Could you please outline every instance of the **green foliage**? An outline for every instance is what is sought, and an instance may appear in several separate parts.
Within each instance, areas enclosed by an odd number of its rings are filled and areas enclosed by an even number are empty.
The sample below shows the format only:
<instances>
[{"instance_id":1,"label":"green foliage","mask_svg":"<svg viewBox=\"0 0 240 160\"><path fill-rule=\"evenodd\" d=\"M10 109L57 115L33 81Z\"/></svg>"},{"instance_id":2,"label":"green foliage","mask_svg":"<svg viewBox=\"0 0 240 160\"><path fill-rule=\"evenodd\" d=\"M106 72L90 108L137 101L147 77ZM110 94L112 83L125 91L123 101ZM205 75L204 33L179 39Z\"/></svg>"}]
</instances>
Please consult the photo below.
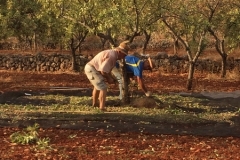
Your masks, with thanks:
<instances>
[{"instance_id":1,"label":"green foliage","mask_svg":"<svg viewBox=\"0 0 240 160\"><path fill-rule=\"evenodd\" d=\"M26 133L27 132L21 132L23 133L19 132L15 132L17 133L14 133L10 136L11 142L19 144L25 144L34 143L35 140L36 142L36 137L33 137L33 136Z\"/></svg>"},{"instance_id":2,"label":"green foliage","mask_svg":"<svg viewBox=\"0 0 240 160\"><path fill-rule=\"evenodd\" d=\"M37 124L32 125L34 126L28 126L24 131L20 132L13 133L10 137L11 141L11 142L19 144L25 144L36 143L36 142L38 139L38 132L37 132L39 128L39 125Z\"/></svg>"},{"instance_id":3,"label":"green foliage","mask_svg":"<svg viewBox=\"0 0 240 160\"><path fill-rule=\"evenodd\" d=\"M32 37L34 32L38 29L38 25L39 16L37 15L42 14L38 11L41 10L41 4L35 0L33 1L8 1L8 14L7 16L9 20L8 21L8 27L12 29L14 32L15 36L16 36L21 39L19 40L24 40L23 37Z\"/></svg>"},{"instance_id":4,"label":"green foliage","mask_svg":"<svg viewBox=\"0 0 240 160\"><path fill-rule=\"evenodd\" d=\"M39 124L35 123L33 126L29 126L21 132L16 132L10 135L11 142L14 143L26 145L27 144L36 144L36 148L39 149L45 149L49 148L49 144L50 140L49 138L45 138L41 139L38 137Z\"/></svg>"},{"instance_id":5,"label":"green foliage","mask_svg":"<svg viewBox=\"0 0 240 160\"><path fill-rule=\"evenodd\" d=\"M1 2L0 13L0 28L3 33L0 37L13 36L18 37L20 41L33 40L35 34L38 43L45 45L48 43L61 44L61 46L67 48L70 39L74 38L76 44L75 47L78 47L79 35L83 35L86 31L92 34L104 33L115 39L127 35L133 38L144 31L152 32L160 29L166 31L167 26L158 23L159 19L166 18L171 26L171 31L180 36L184 36L185 41L194 38L198 38L202 31L207 26L212 26L213 29L225 35L229 48L234 48L239 40L238 31L239 33L239 8L238 10L239 3L233 0L229 1L205 1L197 0L191 1L181 0L177 1L169 0L149 0L123 0L119 1L111 0L96 1L90 0L83 1L75 0L68 1L66 0L56 1L34 0L16 1L10 0Z\"/></svg>"},{"instance_id":6,"label":"green foliage","mask_svg":"<svg viewBox=\"0 0 240 160\"><path fill-rule=\"evenodd\" d=\"M38 141L36 143L36 149L40 150L51 149L50 145L49 147L50 139L51 138L46 137L48 138L38 139Z\"/></svg>"}]
</instances>

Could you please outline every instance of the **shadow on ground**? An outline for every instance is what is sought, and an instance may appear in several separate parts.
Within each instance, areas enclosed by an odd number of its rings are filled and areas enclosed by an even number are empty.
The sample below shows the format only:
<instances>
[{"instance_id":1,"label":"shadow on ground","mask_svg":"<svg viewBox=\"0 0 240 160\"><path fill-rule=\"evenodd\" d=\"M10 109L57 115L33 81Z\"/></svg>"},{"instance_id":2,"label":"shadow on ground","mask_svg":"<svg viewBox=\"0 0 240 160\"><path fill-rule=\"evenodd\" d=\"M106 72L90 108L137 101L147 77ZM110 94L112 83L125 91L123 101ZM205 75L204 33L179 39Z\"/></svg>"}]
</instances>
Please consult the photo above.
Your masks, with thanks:
<instances>
[{"instance_id":1,"label":"shadow on ground","mask_svg":"<svg viewBox=\"0 0 240 160\"><path fill-rule=\"evenodd\" d=\"M43 128L59 128L63 129L86 130L98 130L102 129L107 131L128 132L133 132L155 134L187 135L210 136L225 136L240 137L239 121L240 119L239 117L234 117L233 120L238 122L233 125L226 123L221 123L212 121L208 121L204 120L204 122L198 123L185 124L181 123L170 123L162 121L159 122L157 121L145 118L143 119L139 117L127 114L121 113L105 113L99 114L81 115L74 113L66 115L65 113L58 113L63 117L54 117L54 115L50 114L48 116L37 113L35 114L31 113L31 115L24 115L24 117L29 117L28 119L24 118L20 120L9 118L4 118L0 119L0 126L20 127L24 127L31 126L35 123L37 123Z\"/></svg>"}]
</instances>

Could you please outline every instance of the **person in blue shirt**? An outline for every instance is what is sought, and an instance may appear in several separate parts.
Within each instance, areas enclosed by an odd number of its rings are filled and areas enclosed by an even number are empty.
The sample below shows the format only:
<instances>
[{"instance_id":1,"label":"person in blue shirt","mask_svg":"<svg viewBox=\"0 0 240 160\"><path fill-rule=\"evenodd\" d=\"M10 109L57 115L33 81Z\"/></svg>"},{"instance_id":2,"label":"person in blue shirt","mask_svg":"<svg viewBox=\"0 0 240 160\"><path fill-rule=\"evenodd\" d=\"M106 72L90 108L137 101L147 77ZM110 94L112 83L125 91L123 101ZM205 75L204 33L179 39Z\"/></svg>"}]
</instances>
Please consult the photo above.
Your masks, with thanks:
<instances>
[{"instance_id":1,"label":"person in blue shirt","mask_svg":"<svg viewBox=\"0 0 240 160\"><path fill-rule=\"evenodd\" d=\"M143 60L137 56L136 55L138 54L134 54L132 55L128 55L125 57L126 69L128 77L131 78L136 77L139 88L142 90L147 97L151 96L151 92L147 90L143 80L143 70L152 70L154 66L154 64L150 57L145 60ZM122 86L122 78L119 69L119 65L118 62L112 71L112 73L116 78L118 80L120 93L119 98L120 99L122 99L122 93L123 95Z\"/></svg>"}]
</instances>

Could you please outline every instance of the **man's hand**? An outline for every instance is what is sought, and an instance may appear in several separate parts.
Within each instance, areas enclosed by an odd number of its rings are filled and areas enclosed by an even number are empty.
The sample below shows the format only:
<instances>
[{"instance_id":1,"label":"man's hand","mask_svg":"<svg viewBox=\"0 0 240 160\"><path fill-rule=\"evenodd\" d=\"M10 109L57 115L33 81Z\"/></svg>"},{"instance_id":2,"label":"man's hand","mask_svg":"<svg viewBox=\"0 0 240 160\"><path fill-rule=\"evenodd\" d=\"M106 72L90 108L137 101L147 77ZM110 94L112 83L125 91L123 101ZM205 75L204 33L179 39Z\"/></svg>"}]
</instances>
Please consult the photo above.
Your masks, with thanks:
<instances>
[{"instance_id":1,"label":"man's hand","mask_svg":"<svg viewBox=\"0 0 240 160\"><path fill-rule=\"evenodd\" d=\"M114 84L115 83L115 79L111 76L111 74L105 72L101 72L101 73L106 79L109 84Z\"/></svg>"},{"instance_id":2,"label":"man's hand","mask_svg":"<svg viewBox=\"0 0 240 160\"><path fill-rule=\"evenodd\" d=\"M114 79L111 77L107 77L107 82L110 84L114 84L116 82L115 79Z\"/></svg>"},{"instance_id":3,"label":"man's hand","mask_svg":"<svg viewBox=\"0 0 240 160\"><path fill-rule=\"evenodd\" d=\"M149 97L153 94L149 91L148 91L144 94L148 97Z\"/></svg>"}]
</instances>

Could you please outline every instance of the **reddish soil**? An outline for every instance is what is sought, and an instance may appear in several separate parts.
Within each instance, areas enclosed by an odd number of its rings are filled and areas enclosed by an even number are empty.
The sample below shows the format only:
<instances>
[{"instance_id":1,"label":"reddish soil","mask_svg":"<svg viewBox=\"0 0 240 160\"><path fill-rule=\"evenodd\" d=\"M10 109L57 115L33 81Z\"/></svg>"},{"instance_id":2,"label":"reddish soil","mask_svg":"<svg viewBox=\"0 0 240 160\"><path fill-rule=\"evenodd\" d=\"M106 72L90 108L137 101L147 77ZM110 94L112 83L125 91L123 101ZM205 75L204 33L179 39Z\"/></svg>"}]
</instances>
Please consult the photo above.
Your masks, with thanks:
<instances>
[{"instance_id":1,"label":"reddish soil","mask_svg":"<svg viewBox=\"0 0 240 160\"><path fill-rule=\"evenodd\" d=\"M97 160L132 159L153 159L160 159L164 160L175 159L200 159L204 160L214 159L231 160L240 159L240 140L239 136L230 136L220 137L216 135L208 136L202 136L198 134L186 135L171 134L171 132L157 133L158 134L137 131L130 128L128 132L109 131L103 127L96 130L76 129L68 129L52 127L48 128L41 126L39 133L39 138L50 138L50 143L51 149L45 150L36 149L34 145L20 145L11 143L9 138L11 134L21 130L24 128L9 126L0 126L0 137L1 141L0 150L0 159L18 160L25 159L52 159L56 160L63 159L75 160L88 159ZM71 87L90 88L92 87L83 73L44 73L22 72L12 72L0 71L0 91L4 93L23 91L40 91L48 89L51 87ZM155 93L160 94L174 92L197 92L205 90L210 91L233 91L239 89L239 80L214 79L208 79L208 74L203 74L195 73L194 78L192 91L187 91L186 86L187 74L163 74L157 70L152 73L148 72L144 73L147 88ZM109 90L117 90L117 85L111 85ZM187 126L180 126L179 128L183 127Z\"/></svg>"},{"instance_id":2,"label":"reddish soil","mask_svg":"<svg viewBox=\"0 0 240 160\"><path fill-rule=\"evenodd\" d=\"M6 128L1 128L0 135L2 141L1 144L0 151L1 159L14 159L18 160L25 159L64 159L75 160L90 159L95 160L134 159L150 160L189 159L204 159L208 160L211 159L234 160L240 159L239 147L240 141L238 138L228 137L212 137L190 136L168 135L158 135L135 133L128 133L106 132L104 130L94 131L75 130L55 129L43 129L39 132L41 137L49 137L51 140L51 144L52 150L42 151L33 147L32 145L17 145L9 142L9 135L20 130L16 128Z\"/></svg>"},{"instance_id":3,"label":"reddish soil","mask_svg":"<svg viewBox=\"0 0 240 160\"><path fill-rule=\"evenodd\" d=\"M1 159L59 159L102 159L106 160L121 159L204 159L232 159L240 159L240 138L229 136L225 137L188 135L164 134L154 134L132 131L126 132L108 131L103 128L96 130L71 129L55 128L41 128L39 132L39 137L44 138L49 137L52 149L44 150L35 149L33 145L19 145L11 143L9 137L11 134L21 130L23 128L3 126L0 129L0 137L1 141L0 150ZM53 73L55 74L47 73L15 72L9 72L1 71L0 87L0 91L4 92L13 91L36 91L43 90L49 87L60 86L91 88L91 86L83 73ZM187 91L185 86L187 77L186 74L179 75L161 74L157 71L152 73L148 72L144 73L147 87L154 92L159 94L163 93ZM193 92L204 90L213 91L233 91L239 89L239 81L234 81L215 79L206 79L207 75L204 75L196 73L195 76ZM112 85L111 88L113 90L117 89L117 85Z\"/></svg>"}]
</instances>

